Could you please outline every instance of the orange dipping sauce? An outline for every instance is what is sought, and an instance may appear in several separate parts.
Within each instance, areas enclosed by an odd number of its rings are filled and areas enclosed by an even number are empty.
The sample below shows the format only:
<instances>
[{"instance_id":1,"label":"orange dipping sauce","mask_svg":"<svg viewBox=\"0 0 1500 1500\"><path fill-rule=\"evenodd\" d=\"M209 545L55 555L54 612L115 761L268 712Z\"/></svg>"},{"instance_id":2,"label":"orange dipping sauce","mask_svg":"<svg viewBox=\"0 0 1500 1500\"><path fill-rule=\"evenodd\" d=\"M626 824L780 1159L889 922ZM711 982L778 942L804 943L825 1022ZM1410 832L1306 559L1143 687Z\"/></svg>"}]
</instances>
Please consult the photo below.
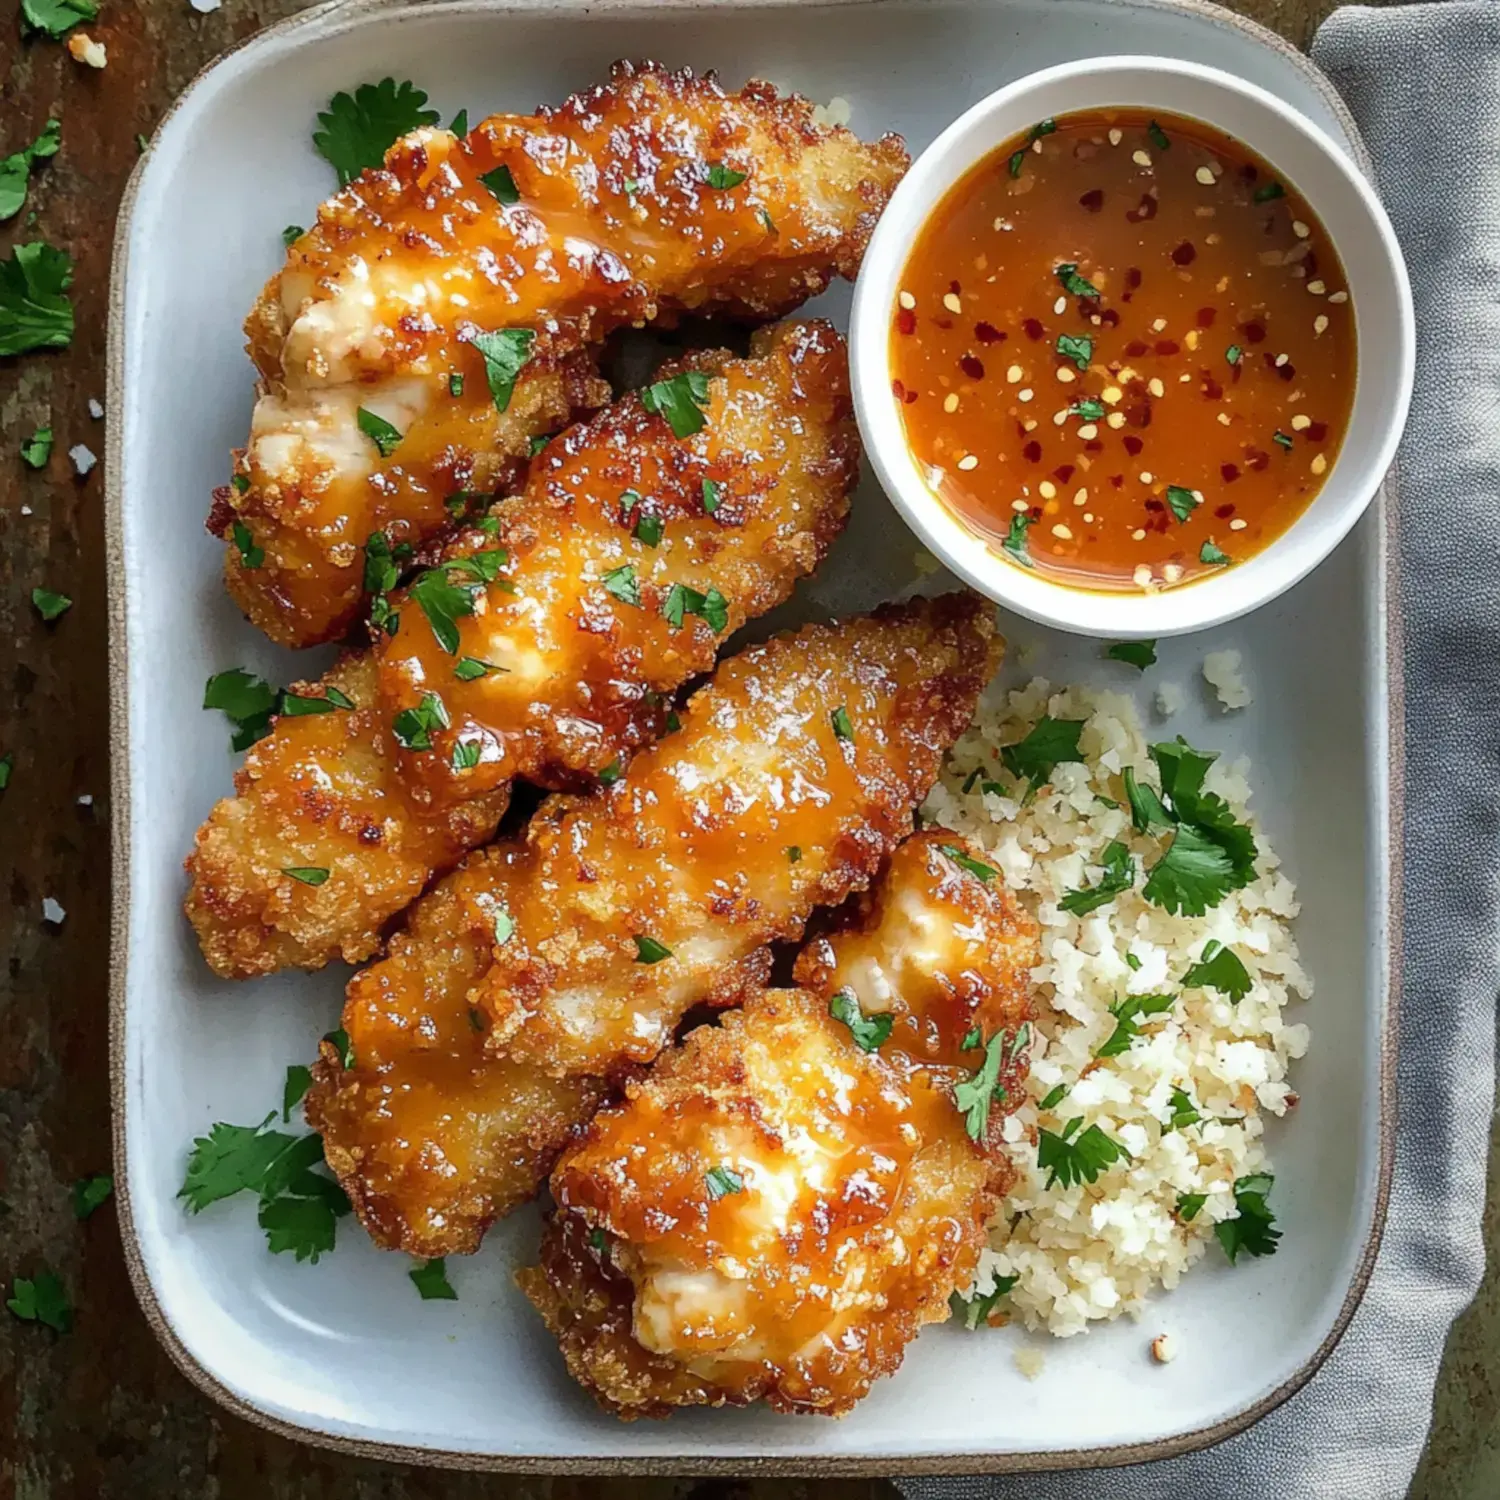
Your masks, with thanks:
<instances>
[{"instance_id":1,"label":"orange dipping sauce","mask_svg":"<svg viewBox=\"0 0 1500 1500\"><path fill-rule=\"evenodd\" d=\"M936 493L959 518L1016 562L1073 586L1097 590L1157 589L1183 584L1254 555L1287 530L1317 494L1340 449L1351 409L1356 369L1356 328L1342 265L1311 207L1267 163L1212 127L1171 115L1118 109L1082 112L1043 122L993 153L955 186L923 227L912 249L892 316L893 387L910 447Z\"/></svg>"}]
</instances>

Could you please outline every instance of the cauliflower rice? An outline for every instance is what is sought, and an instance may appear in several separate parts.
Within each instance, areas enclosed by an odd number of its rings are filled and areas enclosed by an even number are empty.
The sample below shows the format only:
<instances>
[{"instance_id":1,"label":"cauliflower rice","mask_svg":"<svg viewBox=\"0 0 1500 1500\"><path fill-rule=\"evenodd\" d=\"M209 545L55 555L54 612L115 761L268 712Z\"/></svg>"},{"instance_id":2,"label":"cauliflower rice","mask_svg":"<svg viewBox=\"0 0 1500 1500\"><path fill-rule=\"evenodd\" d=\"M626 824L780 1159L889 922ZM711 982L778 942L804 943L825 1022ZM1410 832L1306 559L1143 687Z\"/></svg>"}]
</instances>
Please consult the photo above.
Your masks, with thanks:
<instances>
[{"instance_id":1,"label":"cauliflower rice","mask_svg":"<svg viewBox=\"0 0 1500 1500\"><path fill-rule=\"evenodd\" d=\"M1068 1337L1094 1321L1142 1311L1156 1287L1169 1288L1215 1244L1213 1225L1236 1214L1233 1185L1239 1177L1270 1170L1263 1142L1264 1112L1282 1116L1297 1102L1286 1081L1288 1063L1307 1051L1309 1028L1284 1019L1288 1002L1312 994L1289 924L1298 911L1294 888L1257 826L1256 878L1199 917L1172 914L1144 899L1140 882L1095 912L1076 918L1058 907L1066 892L1098 881L1100 854L1113 839L1127 843L1140 868L1161 851L1162 838L1135 832L1120 781L1125 766L1159 790L1133 701L1124 695L1074 686L1058 691L1041 679L989 701L951 752L923 815L976 840L1033 911L1041 927L1038 1018L1028 1098L1004 1126L1018 1166L1017 1182L997 1215L975 1288L982 1294L1000 1277L1019 1278L998 1307L1033 1328ZM1057 1132L1078 1115L1130 1152L1091 1183L1047 1188L1035 1150L1038 1127ZM1030 805L1023 805L1024 787L998 768L1000 747L1019 741L1048 712L1055 718L1087 720L1079 743L1085 762L1060 764ZM1252 991L1237 1003L1212 988L1183 989L1181 981L1211 939L1233 950L1251 973ZM1119 1056L1094 1058L1116 1025L1108 1007L1124 995L1177 995L1169 1013L1142 1019L1140 1036ZM1217 761L1204 784L1248 823L1248 763ZM1167 1128L1173 1087L1184 1089L1203 1119L1180 1129ZM1189 1193L1206 1195L1202 1209L1186 1224L1177 1217L1178 1198ZM1044 1112L1039 1104L1059 1084L1068 1088L1060 1102ZM977 767L992 785L985 791L970 778Z\"/></svg>"}]
</instances>

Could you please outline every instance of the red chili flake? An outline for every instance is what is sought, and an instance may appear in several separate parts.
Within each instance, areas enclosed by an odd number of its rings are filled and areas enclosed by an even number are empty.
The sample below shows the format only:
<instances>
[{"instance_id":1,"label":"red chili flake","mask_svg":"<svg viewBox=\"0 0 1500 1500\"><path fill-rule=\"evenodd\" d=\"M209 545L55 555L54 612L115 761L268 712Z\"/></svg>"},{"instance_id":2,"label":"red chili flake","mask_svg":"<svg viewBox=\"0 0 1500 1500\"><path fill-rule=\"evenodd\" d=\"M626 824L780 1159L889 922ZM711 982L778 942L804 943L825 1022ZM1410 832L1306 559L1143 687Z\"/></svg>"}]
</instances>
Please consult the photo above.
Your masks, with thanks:
<instances>
[{"instance_id":1,"label":"red chili flake","mask_svg":"<svg viewBox=\"0 0 1500 1500\"><path fill-rule=\"evenodd\" d=\"M1163 506L1159 513L1150 518L1147 523L1148 528L1159 533L1165 534L1173 518Z\"/></svg>"},{"instance_id":2,"label":"red chili flake","mask_svg":"<svg viewBox=\"0 0 1500 1500\"><path fill-rule=\"evenodd\" d=\"M1243 181L1252 183L1256 181L1258 177L1258 168L1252 163L1247 162L1240 167L1240 175Z\"/></svg>"},{"instance_id":3,"label":"red chili flake","mask_svg":"<svg viewBox=\"0 0 1500 1500\"><path fill-rule=\"evenodd\" d=\"M1156 513L1164 511L1164 506L1162 502L1154 498L1148 498L1145 502L1145 507L1148 512Z\"/></svg>"},{"instance_id":4,"label":"red chili flake","mask_svg":"<svg viewBox=\"0 0 1500 1500\"><path fill-rule=\"evenodd\" d=\"M952 280L950 283L950 292L955 296L960 296L962 289L958 280Z\"/></svg>"},{"instance_id":5,"label":"red chili flake","mask_svg":"<svg viewBox=\"0 0 1500 1500\"><path fill-rule=\"evenodd\" d=\"M1285 381L1290 381L1294 379L1297 373L1295 366L1289 362L1276 367L1278 375Z\"/></svg>"},{"instance_id":6,"label":"red chili flake","mask_svg":"<svg viewBox=\"0 0 1500 1500\"><path fill-rule=\"evenodd\" d=\"M1120 489L1123 485L1124 479L1123 475L1110 476L1110 482L1113 488Z\"/></svg>"},{"instance_id":7,"label":"red chili flake","mask_svg":"<svg viewBox=\"0 0 1500 1500\"><path fill-rule=\"evenodd\" d=\"M1022 326L1026 335L1030 340L1037 341L1043 337L1044 329L1040 321L1033 317L1025 320Z\"/></svg>"},{"instance_id":8,"label":"red chili flake","mask_svg":"<svg viewBox=\"0 0 1500 1500\"><path fill-rule=\"evenodd\" d=\"M1212 327L1216 318L1216 309L1208 307L1198 309L1196 321L1199 327L1205 329Z\"/></svg>"},{"instance_id":9,"label":"red chili flake","mask_svg":"<svg viewBox=\"0 0 1500 1500\"><path fill-rule=\"evenodd\" d=\"M1264 351L1261 356L1265 365L1269 369L1275 369L1276 356L1274 352L1270 351Z\"/></svg>"},{"instance_id":10,"label":"red chili flake","mask_svg":"<svg viewBox=\"0 0 1500 1500\"><path fill-rule=\"evenodd\" d=\"M1135 457L1144 449L1142 440L1127 433L1123 438L1123 444L1128 454Z\"/></svg>"},{"instance_id":11,"label":"red chili flake","mask_svg":"<svg viewBox=\"0 0 1500 1500\"><path fill-rule=\"evenodd\" d=\"M1190 241L1182 241L1171 253L1171 259L1177 266L1182 267L1191 264L1196 258L1196 249Z\"/></svg>"},{"instance_id":12,"label":"red chili flake","mask_svg":"<svg viewBox=\"0 0 1500 1500\"><path fill-rule=\"evenodd\" d=\"M1127 289L1133 290L1139 288L1142 283L1142 273L1139 268L1131 267L1126 269L1125 282Z\"/></svg>"},{"instance_id":13,"label":"red chili flake","mask_svg":"<svg viewBox=\"0 0 1500 1500\"><path fill-rule=\"evenodd\" d=\"M1102 452L1104 446L1102 441L1096 439L1088 441L1084 446L1085 452L1092 453Z\"/></svg>"},{"instance_id":14,"label":"red chili flake","mask_svg":"<svg viewBox=\"0 0 1500 1500\"><path fill-rule=\"evenodd\" d=\"M1041 505L1035 505L1030 508L1029 513L1034 521L1040 521L1042 517L1043 511Z\"/></svg>"},{"instance_id":15,"label":"red chili flake","mask_svg":"<svg viewBox=\"0 0 1500 1500\"><path fill-rule=\"evenodd\" d=\"M1080 205L1090 212L1098 213L1104 204L1104 190L1096 188L1085 193L1078 200Z\"/></svg>"},{"instance_id":16,"label":"red chili flake","mask_svg":"<svg viewBox=\"0 0 1500 1500\"><path fill-rule=\"evenodd\" d=\"M1063 464L1054 470L1054 476L1059 483L1067 484L1070 481L1075 471L1075 466L1068 464Z\"/></svg>"},{"instance_id":17,"label":"red chili flake","mask_svg":"<svg viewBox=\"0 0 1500 1500\"><path fill-rule=\"evenodd\" d=\"M978 381L984 378L984 366L978 358L966 353L959 361L959 365L962 372L971 379Z\"/></svg>"},{"instance_id":18,"label":"red chili flake","mask_svg":"<svg viewBox=\"0 0 1500 1500\"><path fill-rule=\"evenodd\" d=\"M1159 206L1155 197L1149 193L1145 193L1142 197L1137 207L1127 211L1126 216L1127 220L1133 223L1146 222L1155 218Z\"/></svg>"},{"instance_id":19,"label":"red chili flake","mask_svg":"<svg viewBox=\"0 0 1500 1500\"><path fill-rule=\"evenodd\" d=\"M1246 465L1253 470L1259 471L1265 469L1269 461L1270 455L1262 450L1250 448L1245 450Z\"/></svg>"},{"instance_id":20,"label":"red chili flake","mask_svg":"<svg viewBox=\"0 0 1500 1500\"><path fill-rule=\"evenodd\" d=\"M1145 342L1138 340L1131 340L1125 347L1124 352L1127 358L1140 358L1148 352L1148 346Z\"/></svg>"},{"instance_id":21,"label":"red chili flake","mask_svg":"<svg viewBox=\"0 0 1500 1500\"><path fill-rule=\"evenodd\" d=\"M1119 325L1120 318L1118 312L1110 307L1098 312L1099 325L1113 328ZM1079 306L1085 310L1094 304L1086 302L1081 302Z\"/></svg>"},{"instance_id":22,"label":"red chili flake","mask_svg":"<svg viewBox=\"0 0 1500 1500\"><path fill-rule=\"evenodd\" d=\"M1266 338L1266 330L1263 324L1257 321L1248 321L1240 325L1240 330L1248 343L1255 344L1261 343Z\"/></svg>"},{"instance_id":23,"label":"red chili flake","mask_svg":"<svg viewBox=\"0 0 1500 1500\"><path fill-rule=\"evenodd\" d=\"M1035 440L1027 441L1022 454L1029 462L1036 463L1040 461L1042 454L1041 444Z\"/></svg>"},{"instance_id":24,"label":"red chili flake","mask_svg":"<svg viewBox=\"0 0 1500 1500\"><path fill-rule=\"evenodd\" d=\"M1328 427L1324 422L1315 421L1310 424L1306 430L1306 436L1309 441L1315 442L1322 442L1328 436Z\"/></svg>"},{"instance_id":25,"label":"red chili flake","mask_svg":"<svg viewBox=\"0 0 1500 1500\"><path fill-rule=\"evenodd\" d=\"M914 404L918 399L918 391L913 389L906 391L903 399L905 404Z\"/></svg>"},{"instance_id":26,"label":"red chili flake","mask_svg":"<svg viewBox=\"0 0 1500 1500\"><path fill-rule=\"evenodd\" d=\"M898 401L904 401L905 395L905 388L903 382L898 378L892 380L892 390L893 394Z\"/></svg>"},{"instance_id":27,"label":"red chili flake","mask_svg":"<svg viewBox=\"0 0 1500 1500\"><path fill-rule=\"evenodd\" d=\"M898 311L896 319L896 328L899 334L909 336L915 332L917 323L915 310L902 308Z\"/></svg>"},{"instance_id":28,"label":"red chili flake","mask_svg":"<svg viewBox=\"0 0 1500 1500\"><path fill-rule=\"evenodd\" d=\"M1155 345L1155 353L1162 356L1171 356L1180 352L1180 346L1178 342L1171 340L1159 340Z\"/></svg>"},{"instance_id":29,"label":"red chili flake","mask_svg":"<svg viewBox=\"0 0 1500 1500\"><path fill-rule=\"evenodd\" d=\"M1318 270L1318 259L1316 251L1309 251L1303 258L1301 263L1305 269L1308 279L1316 278Z\"/></svg>"},{"instance_id":30,"label":"red chili flake","mask_svg":"<svg viewBox=\"0 0 1500 1500\"><path fill-rule=\"evenodd\" d=\"M1237 465L1230 463L1224 463L1221 467L1221 476L1226 483L1232 483L1240 477L1240 471ZM1234 507L1231 505L1219 507L1215 513L1219 518L1224 518L1233 513Z\"/></svg>"},{"instance_id":31,"label":"red chili flake","mask_svg":"<svg viewBox=\"0 0 1500 1500\"><path fill-rule=\"evenodd\" d=\"M975 325L975 336L982 343L986 344L1004 341L1007 337L1006 333L997 329L990 323L986 321L981 321Z\"/></svg>"},{"instance_id":32,"label":"red chili flake","mask_svg":"<svg viewBox=\"0 0 1500 1500\"><path fill-rule=\"evenodd\" d=\"M1204 377L1202 392L1207 399L1214 401L1221 399L1224 393L1222 385L1213 375L1206 371L1202 373Z\"/></svg>"},{"instance_id":33,"label":"red chili flake","mask_svg":"<svg viewBox=\"0 0 1500 1500\"><path fill-rule=\"evenodd\" d=\"M940 329L946 331L951 331L955 325L951 319L933 319L934 325Z\"/></svg>"}]
</instances>

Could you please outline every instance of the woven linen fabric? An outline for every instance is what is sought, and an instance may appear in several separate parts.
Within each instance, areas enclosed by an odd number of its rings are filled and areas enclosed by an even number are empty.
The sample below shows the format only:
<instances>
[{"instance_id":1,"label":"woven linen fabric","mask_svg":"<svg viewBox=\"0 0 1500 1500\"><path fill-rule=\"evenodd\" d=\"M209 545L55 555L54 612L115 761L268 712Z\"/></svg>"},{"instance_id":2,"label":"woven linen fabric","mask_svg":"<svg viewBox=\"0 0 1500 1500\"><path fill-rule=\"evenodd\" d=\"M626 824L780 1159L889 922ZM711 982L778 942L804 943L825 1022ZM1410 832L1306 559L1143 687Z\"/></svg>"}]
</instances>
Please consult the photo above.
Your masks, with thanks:
<instances>
[{"instance_id":1,"label":"woven linen fabric","mask_svg":"<svg viewBox=\"0 0 1500 1500\"><path fill-rule=\"evenodd\" d=\"M1479 1285L1484 1259L1481 1229L1488 1133L1494 1103L1496 996L1500 981L1500 431L1500 2L1448 0L1434 5L1339 10L1319 31L1312 54L1349 103L1375 162L1379 187L1403 246L1414 291L1418 338L1416 393L1393 480L1399 538L1405 708L1404 903L1398 1070L1399 1131L1388 1219L1373 1279L1341 1343L1303 1391L1236 1438L1178 1460L1068 1473L906 1481L901 1487L916 1500L1361 1500L1405 1495L1430 1423L1433 1386L1448 1329Z\"/></svg>"}]
</instances>

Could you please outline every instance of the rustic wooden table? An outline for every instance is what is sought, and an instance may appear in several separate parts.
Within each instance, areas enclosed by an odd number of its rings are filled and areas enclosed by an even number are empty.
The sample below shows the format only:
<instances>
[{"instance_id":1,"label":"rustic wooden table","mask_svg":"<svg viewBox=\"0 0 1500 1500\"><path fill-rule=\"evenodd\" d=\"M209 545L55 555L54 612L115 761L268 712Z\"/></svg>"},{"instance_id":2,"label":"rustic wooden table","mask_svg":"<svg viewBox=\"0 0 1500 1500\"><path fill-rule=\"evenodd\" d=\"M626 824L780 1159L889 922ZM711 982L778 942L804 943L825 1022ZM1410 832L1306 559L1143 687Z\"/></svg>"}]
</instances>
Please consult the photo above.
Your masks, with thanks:
<instances>
[{"instance_id":1,"label":"rustic wooden table","mask_svg":"<svg viewBox=\"0 0 1500 1500\"><path fill-rule=\"evenodd\" d=\"M104 0L102 18L84 28L105 43L110 61L102 73L79 66L57 41L20 41L13 21L0 26L0 152L29 142L51 114L63 118L66 146L33 186L34 234L21 233L25 215L9 221L10 240L40 236L71 251L76 263L77 333L69 350L0 363L0 751L14 754L14 777L0 804L0 882L10 895L0 928L8 986L0 1002L0 1276L45 1263L60 1273L78 1309L71 1335L0 1316L0 1495L89 1499L110 1496L246 1497L522 1497L604 1495L659 1500L690 1493L790 1495L802 1486L665 1481L605 1482L460 1476L347 1459L300 1446L222 1413L179 1376L147 1329L127 1280L111 1205L80 1224L69 1207L70 1184L109 1167L106 1012L109 875L105 569L100 472L75 479L66 451L80 441L102 455L104 432L87 405L103 395L106 309L115 207L137 155L136 132L148 132L194 74L224 49L301 7L297 0L226 0L221 10L201 16L184 0ZM1424 1498L1500 1495L1496 1416L1500 1399L1500 1293L1491 1281L1450 1342L1430 1451L1413 1493ZM1241 0L1238 8L1304 46L1334 0ZM20 442L50 420L59 441L48 468L33 473L15 457ZM38 620L29 596L39 584L72 596L73 609L51 627ZM894 1493L880 1482L806 1485L823 1500ZM67 911L60 928L41 921L47 896ZM1500 1237L1491 1191L1490 1244Z\"/></svg>"}]
</instances>

